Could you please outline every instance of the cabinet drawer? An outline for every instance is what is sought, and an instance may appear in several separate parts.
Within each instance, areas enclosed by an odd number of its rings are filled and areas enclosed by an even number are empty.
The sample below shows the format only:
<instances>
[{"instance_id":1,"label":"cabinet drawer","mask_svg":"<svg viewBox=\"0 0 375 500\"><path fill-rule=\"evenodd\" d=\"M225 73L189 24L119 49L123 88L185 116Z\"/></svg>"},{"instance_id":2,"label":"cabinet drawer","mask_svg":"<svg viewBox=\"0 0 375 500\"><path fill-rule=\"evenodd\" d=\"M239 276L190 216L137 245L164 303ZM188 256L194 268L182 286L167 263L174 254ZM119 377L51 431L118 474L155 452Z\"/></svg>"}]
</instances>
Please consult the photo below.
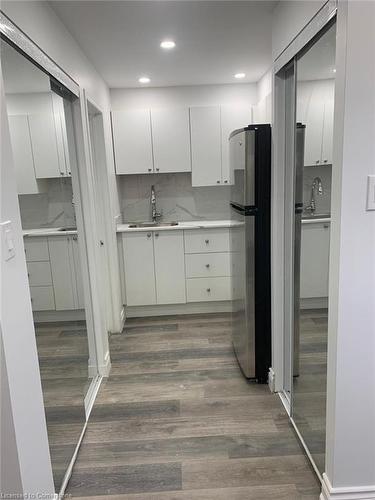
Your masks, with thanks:
<instances>
[{"instance_id":1,"label":"cabinet drawer","mask_svg":"<svg viewBox=\"0 0 375 500\"><path fill-rule=\"evenodd\" d=\"M55 304L53 288L52 286L31 286L30 289L32 305L32 309L35 311L51 310L55 310Z\"/></svg>"},{"instance_id":2,"label":"cabinet drawer","mask_svg":"<svg viewBox=\"0 0 375 500\"><path fill-rule=\"evenodd\" d=\"M185 253L196 253L219 252L228 252L230 248L229 241L229 228L220 228L218 229L190 230L184 232L185 236Z\"/></svg>"},{"instance_id":3,"label":"cabinet drawer","mask_svg":"<svg viewBox=\"0 0 375 500\"><path fill-rule=\"evenodd\" d=\"M226 252L227 253L210 253L190 254L186 255L186 277L189 278L216 277L226 277L231 275L230 270L230 253Z\"/></svg>"},{"instance_id":4,"label":"cabinet drawer","mask_svg":"<svg viewBox=\"0 0 375 500\"><path fill-rule=\"evenodd\" d=\"M24 243L26 258L26 262L45 261L49 261L49 253L47 241L47 238L41 237L27 237L24 239Z\"/></svg>"},{"instance_id":5,"label":"cabinet drawer","mask_svg":"<svg viewBox=\"0 0 375 500\"><path fill-rule=\"evenodd\" d=\"M187 302L221 301L230 300L231 298L231 277L214 277L212 278L192 278L186 280L187 288Z\"/></svg>"},{"instance_id":6,"label":"cabinet drawer","mask_svg":"<svg viewBox=\"0 0 375 500\"><path fill-rule=\"evenodd\" d=\"M45 286L52 285L52 279L50 263L48 260L43 262L28 262L27 265L29 282L30 286Z\"/></svg>"}]
</instances>

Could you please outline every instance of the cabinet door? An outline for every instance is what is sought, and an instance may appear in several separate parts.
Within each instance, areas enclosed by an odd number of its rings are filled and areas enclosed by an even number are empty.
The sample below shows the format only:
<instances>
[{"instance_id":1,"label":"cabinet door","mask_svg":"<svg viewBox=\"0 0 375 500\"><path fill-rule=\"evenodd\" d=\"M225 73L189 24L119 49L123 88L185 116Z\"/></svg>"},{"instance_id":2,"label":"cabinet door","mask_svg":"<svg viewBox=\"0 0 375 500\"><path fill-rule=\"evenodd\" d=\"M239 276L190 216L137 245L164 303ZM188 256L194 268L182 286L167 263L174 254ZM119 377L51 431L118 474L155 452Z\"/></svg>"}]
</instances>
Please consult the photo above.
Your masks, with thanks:
<instances>
[{"instance_id":1,"label":"cabinet door","mask_svg":"<svg viewBox=\"0 0 375 500\"><path fill-rule=\"evenodd\" d=\"M74 274L72 271L72 266L70 246L70 236L56 236L54 237L48 237L48 242L51 266L52 278L55 297L56 310L71 310L76 308L75 293L75 285L73 280Z\"/></svg>"},{"instance_id":2,"label":"cabinet door","mask_svg":"<svg viewBox=\"0 0 375 500\"><path fill-rule=\"evenodd\" d=\"M66 175L65 165L60 165L58 150L54 116L51 108L51 113L36 114L28 116L31 140L36 178L54 178Z\"/></svg>"},{"instance_id":3,"label":"cabinet door","mask_svg":"<svg viewBox=\"0 0 375 500\"><path fill-rule=\"evenodd\" d=\"M192 186L209 186L221 184L222 180L221 175L221 129L220 106L213 107L194 107L190 108L191 139L192 170Z\"/></svg>"},{"instance_id":4,"label":"cabinet door","mask_svg":"<svg viewBox=\"0 0 375 500\"><path fill-rule=\"evenodd\" d=\"M153 240L151 232L136 232L123 234L123 249L125 276L125 280L127 303L128 306L148 305L156 304L155 274L154 263L154 259Z\"/></svg>"},{"instance_id":5,"label":"cabinet door","mask_svg":"<svg viewBox=\"0 0 375 500\"><path fill-rule=\"evenodd\" d=\"M332 164L333 142L333 133L334 111L334 99L330 99L325 102L324 111L323 136L322 149L322 153L321 155L323 164Z\"/></svg>"},{"instance_id":6,"label":"cabinet door","mask_svg":"<svg viewBox=\"0 0 375 500\"><path fill-rule=\"evenodd\" d=\"M71 243L72 255L74 267L74 280L76 287L76 309L84 309L85 305L84 298L84 293L82 276L80 256L79 253L79 249L78 236L74 234L71 239Z\"/></svg>"},{"instance_id":7,"label":"cabinet door","mask_svg":"<svg viewBox=\"0 0 375 500\"><path fill-rule=\"evenodd\" d=\"M40 192L35 174L33 156L29 128L28 119L26 115L19 115L17 116L9 116L9 123L11 143L17 182L17 186L18 194L36 194Z\"/></svg>"},{"instance_id":8,"label":"cabinet door","mask_svg":"<svg viewBox=\"0 0 375 500\"><path fill-rule=\"evenodd\" d=\"M151 109L152 134L154 163L154 168L155 172L184 172L191 171L190 143L189 126L189 112L188 108Z\"/></svg>"},{"instance_id":9,"label":"cabinet door","mask_svg":"<svg viewBox=\"0 0 375 500\"><path fill-rule=\"evenodd\" d=\"M172 231L163 231L154 233L155 276L156 280L156 292L158 304L186 303L185 280L184 247L183 232L174 230Z\"/></svg>"},{"instance_id":10,"label":"cabinet door","mask_svg":"<svg viewBox=\"0 0 375 500\"><path fill-rule=\"evenodd\" d=\"M307 111L306 123L305 140L305 149L304 164L309 166L316 165L321 163L321 153L323 134L324 104L324 100L314 91L313 97L308 106Z\"/></svg>"},{"instance_id":11,"label":"cabinet door","mask_svg":"<svg viewBox=\"0 0 375 500\"><path fill-rule=\"evenodd\" d=\"M146 109L133 109L122 111L112 111L112 117L113 135L116 171L117 174L137 174L153 172L153 161L151 131L150 110Z\"/></svg>"},{"instance_id":12,"label":"cabinet door","mask_svg":"<svg viewBox=\"0 0 375 500\"><path fill-rule=\"evenodd\" d=\"M311 223L302 225L301 246L301 272L300 281L301 289L300 294L302 298L327 297L328 293L329 252L330 244L330 227L329 223Z\"/></svg>"},{"instance_id":13,"label":"cabinet door","mask_svg":"<svg viewBox=\"0 0 375 500\"><path fill-rule=\"evenodd\" d=\"M247 108L244 106L221 106L221 124L222 146L222 182L225 184L231 184L233 181L230 170L230 159L229 136L234 130L245 127L251 123L252 113L250 106Z\"/></svg>"}]
</instances>

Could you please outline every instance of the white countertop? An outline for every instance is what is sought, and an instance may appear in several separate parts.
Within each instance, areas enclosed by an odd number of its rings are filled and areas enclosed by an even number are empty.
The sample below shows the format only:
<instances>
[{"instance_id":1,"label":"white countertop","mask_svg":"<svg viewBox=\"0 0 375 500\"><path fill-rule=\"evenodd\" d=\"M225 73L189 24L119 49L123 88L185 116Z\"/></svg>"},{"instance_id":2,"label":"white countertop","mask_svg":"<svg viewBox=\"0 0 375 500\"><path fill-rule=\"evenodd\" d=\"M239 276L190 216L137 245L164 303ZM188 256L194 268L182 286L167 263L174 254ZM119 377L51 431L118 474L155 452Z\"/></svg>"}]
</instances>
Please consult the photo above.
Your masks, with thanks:
<instances>
[{"instance_id":1,"label":"white countertop","mask_svg":"<svg viewBox=\"0 0 375 500\"><path fill-rule=\"evenodd\" d=\"M323 218L314 218L302 219L302 224L306 224L323 223L329 223L331 222L331 218L330 217L327 217Z\"/></svg>"},{"instance_id":2,"label":"white countertop","mask_svg":"<svg viewBox=\"0 0 375 500\"><path fill-rule=\"evenodd\" d=\"M236 226L241 223L229 220L196 220L194 221L183 221L178 223L178 225L170 226L137 227L133 228L129 227L129 223L123 224L119 224L117 227L117 233L128 232L134 232L144 231L148 232L153 231L162 231L198 229L217 228L222 228Z\"/></svg>"},{"instance_id":3,"label":"white countertop","mask_svg":"<svg viewBox=\"0 0 375 500\"><path fill-rule=\"evenodd\" d=\"M77 230L72 230L64 231L60 230L63 229L58 227L56 228L40 228L23 230L23 236L32 237L54 236L73 235L77 234Z\"/></svg>"}]
</instances>

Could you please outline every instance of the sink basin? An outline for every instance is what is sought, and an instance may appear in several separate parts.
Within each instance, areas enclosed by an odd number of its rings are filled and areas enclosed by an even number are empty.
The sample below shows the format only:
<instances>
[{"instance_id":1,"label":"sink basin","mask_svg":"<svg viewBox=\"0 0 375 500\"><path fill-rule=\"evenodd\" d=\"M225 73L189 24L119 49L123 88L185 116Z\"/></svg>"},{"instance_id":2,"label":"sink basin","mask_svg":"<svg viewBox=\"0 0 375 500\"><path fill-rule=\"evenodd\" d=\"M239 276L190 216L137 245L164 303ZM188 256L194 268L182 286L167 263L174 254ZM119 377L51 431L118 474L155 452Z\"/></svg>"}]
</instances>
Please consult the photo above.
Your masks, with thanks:
<instances>
[{"instance_id":1,"label":"sink basin","mask_svg":"<svg viewBox=\"0 0 375 500\"><path fill-rule=\"evenodd\" d=\"M329 214L319 214L317 213L313 214L307 213L309 214L302 214L302 219L306 220L307 218L308 220L315 219L322 219L329 218L332 216Z\"/></svg>"},{"instance_id":2,"label":"sink basin","mask_svg":"<svg viewBox=\"0 0 375 500\"><path fill-rule=\"evenodd\" d=\"M165 227L176 226L180 223L176 222L142 222L136 223L129 223L129 228L144 228L161 227Z\"/></svg>"},{"instance_id":3,"label":"sink basin","mask_svg":"<svg viewBox=\"0 0 375 500\"><path fill-rule=\"evenodd\" d=\"M62 228L60 228L57 230L63 232L70 231L75 231L78 229L75 227L66 227Z\"/></svg>"}]
</instances>

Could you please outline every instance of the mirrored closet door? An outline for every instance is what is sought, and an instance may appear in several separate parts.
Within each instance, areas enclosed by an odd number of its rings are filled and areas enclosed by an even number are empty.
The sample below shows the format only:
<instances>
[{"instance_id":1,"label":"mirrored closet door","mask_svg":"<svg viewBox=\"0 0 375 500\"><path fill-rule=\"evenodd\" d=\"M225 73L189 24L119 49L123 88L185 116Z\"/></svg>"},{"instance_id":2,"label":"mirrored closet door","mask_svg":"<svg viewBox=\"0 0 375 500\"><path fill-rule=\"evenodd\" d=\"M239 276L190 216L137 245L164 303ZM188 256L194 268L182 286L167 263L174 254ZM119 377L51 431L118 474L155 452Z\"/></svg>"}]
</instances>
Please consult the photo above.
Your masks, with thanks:
<instances>
[{"instance_id":1,"label":"mirrored closet door","mask_svg":"<svg viewBox=\"0 0 375 500\"><path fill-rule=\"evenodd\" d=\"M80 222L80 198L74 186L78 185L78 173L72 104L76 97L37 66L5 41L1 40L2 71L15 172L16 176L33 315L51 458L56 492L60 490L86 421L85 400L97 374L97 365L94 334L88 326L94 323L89 319L87 306L88 294L84 285L83 267L86 263L85 240Z\"/></svg>"}]
</instances>

